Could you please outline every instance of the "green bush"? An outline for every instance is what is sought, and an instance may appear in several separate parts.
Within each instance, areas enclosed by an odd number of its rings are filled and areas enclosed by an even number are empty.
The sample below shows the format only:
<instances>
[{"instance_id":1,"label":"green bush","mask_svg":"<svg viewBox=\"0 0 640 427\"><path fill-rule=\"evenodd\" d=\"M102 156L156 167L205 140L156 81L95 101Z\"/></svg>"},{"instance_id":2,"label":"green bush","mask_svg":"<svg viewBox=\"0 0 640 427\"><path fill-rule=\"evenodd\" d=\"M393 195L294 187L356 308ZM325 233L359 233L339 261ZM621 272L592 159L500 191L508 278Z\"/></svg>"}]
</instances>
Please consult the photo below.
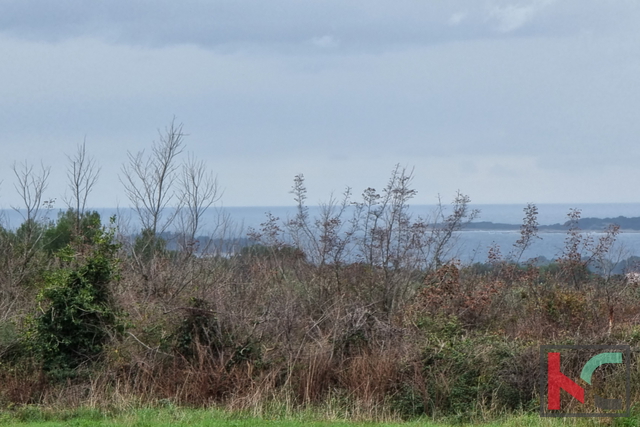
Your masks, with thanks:
<instances>
[{"instance_id":1,"label":"green bush","mask_svg":"<svg viewBox=\"0 0 640 427\"><path fill-rule=\"evenodd\" d=\"M57 222L46 230L44 234L44 249L50 254L55 253L74 243L81 244L92 244L101 232L101 219L99 213L95 212L86 212L78 215L74 209L70 209L59 213Z\"/></svg>"},{"instance_id":2,"label":"green bush","mask_svg":"<svg viewBox=\"0 0 640 427\"><path fill-rule=\"evenodd\" d=\"M157 255L161 255L162 256L167 254L167 241L163 238L154 233L150 228L146 228L142 230L141 234L136 237L133 249L135 256L144 262L147 263Z\"/></svg>"},{"instance_id":3,"label":"green bush","mask_svg":"<svg viewBox=\"0 0 640 427\"><path fill-rule=\"evenodd\" d=\"M44 370L54 377L67 377L72 375L74 370L80 366L98 359L113 332L122 327L118 321L118 312L114 306L109 289L109 284L117 278L117 244L113 243L114 231L112 227L109 231L103 230L94 237L92 250L88 255L82 256L78 254L69 246L57 253L61 266L45 275L45 286L38 296L41 314L32 319L31 326L28 332L28 340L34 352L41 358Z\"/></svg>"}]
</instances>

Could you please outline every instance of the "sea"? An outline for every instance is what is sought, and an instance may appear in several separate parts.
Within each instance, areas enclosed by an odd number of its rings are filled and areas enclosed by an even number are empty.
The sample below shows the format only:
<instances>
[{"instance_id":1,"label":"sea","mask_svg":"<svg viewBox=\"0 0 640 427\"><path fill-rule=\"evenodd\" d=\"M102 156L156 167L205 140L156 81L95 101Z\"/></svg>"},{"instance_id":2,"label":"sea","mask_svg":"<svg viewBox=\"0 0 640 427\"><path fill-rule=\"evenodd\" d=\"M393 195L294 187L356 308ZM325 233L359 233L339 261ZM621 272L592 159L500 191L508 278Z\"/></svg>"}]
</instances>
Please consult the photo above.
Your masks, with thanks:
<instances>
[{"instance_id":1,"label":"sea","mask_svg":"<svg viewBox=\"0 0 640 427\"><path fill-rule=\"evenodd\" d=\"M252 206L250 207L215 207L208 210L203 218L202 235L220 234L223 230L226 237L245 237L249 229L259 229L269 213L283 223L296 215L296 206ZM455 256L464 263L485 262L490 246L498 247L504 256L512 250L520 235L518 230L508 231L489 231L467 230L457 234ZM640 203L593 204L537 204L539 225L565 224L570 209L580 209L582 218L614 218L619 216L632 217L640 217ZM471 204L469 208L478 210L479 214L476 221L484 221L519 225L523 222L525 204ZM567 233L555 231L553 232L540 232L539 237L523 255L523 260L543 256L551 261L562 254ZM612 260L626 259L632 256L640 256L640 232L623 230L619 235L616 242L609 255ZM95 208L100 214L104 223L108 222L108 218L115 215L122 232L133 234L139 231L140 227L135 210L128 208ZM23 212L7 209L0 211L4 227L15 228L23 221ZM412 205L409 210L414 217L432 218L437 206L431 205ZM55 220L60 211L40 211L42 220ZM312 205L309 209L309 214L312 218L320 213L320 208ZM583 234L597 240L604 233L591 231ZM351 218L348 210L345 215L345 219Z\"/></svg>"}]
</instances>

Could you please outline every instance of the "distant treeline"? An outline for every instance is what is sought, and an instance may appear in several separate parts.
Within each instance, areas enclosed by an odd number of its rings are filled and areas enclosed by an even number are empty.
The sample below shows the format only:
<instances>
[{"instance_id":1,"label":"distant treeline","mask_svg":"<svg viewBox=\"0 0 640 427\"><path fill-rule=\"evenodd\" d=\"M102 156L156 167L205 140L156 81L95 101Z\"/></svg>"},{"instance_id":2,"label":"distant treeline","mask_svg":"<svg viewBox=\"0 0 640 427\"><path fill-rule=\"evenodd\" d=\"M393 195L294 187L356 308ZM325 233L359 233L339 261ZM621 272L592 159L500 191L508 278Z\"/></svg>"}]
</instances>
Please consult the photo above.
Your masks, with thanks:
<instances>
[{"instance_id":1,"label":"distant treeline","mask_svg":"<svg viewBox=\"0 0 640 427\"><path fill-rule=\"evenodd\" d=\"M583 230L601 231L610 225L615 224L624 230L640 230L640 217L630 217L619 216L615 218L581 218L578 222L578 227ZM470 230L497 230L501 231L516 230L520 230L520 225L514 224L496 223L485 221L469 222L466 228ZM566 231L570 225L570 220L562 224L558 223L549 225L538 225L539 231Z\"/></svg>"}]
</instances>

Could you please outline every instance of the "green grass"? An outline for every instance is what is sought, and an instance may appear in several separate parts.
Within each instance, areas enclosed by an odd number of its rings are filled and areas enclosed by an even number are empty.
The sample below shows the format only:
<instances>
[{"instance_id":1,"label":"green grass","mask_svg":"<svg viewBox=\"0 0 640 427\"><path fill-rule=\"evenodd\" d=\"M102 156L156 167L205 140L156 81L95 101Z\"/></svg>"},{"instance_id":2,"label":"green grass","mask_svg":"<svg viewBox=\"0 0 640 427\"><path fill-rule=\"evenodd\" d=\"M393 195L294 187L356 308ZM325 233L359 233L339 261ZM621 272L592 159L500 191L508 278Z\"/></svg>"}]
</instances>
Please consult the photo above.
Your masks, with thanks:
<instances>
[{"instance_id":1,"label":"green grass","mask_svg":"<svg viewBox=\"0 0 640 427\"><path fill-rule=\"evenodd\" d=\"M112 414L98 410L86 409L66 410L58 411L28 407L17 410L0 412L0 425L4 427L56 427L60 426L77 427L125 427L156 427L183 426L204 427L233 426L272 426L295 427L309 426L313 427L366 426L390 427L395 426L415 427L422 426L443 426L464 425L459 423L435 422L427 420L402 423L378 423L352 422L344 420L324 421L311 418L310 414L302 412L297 416L279 419L257 418L241 413L234 413L217 410L203 410L176 408L141 409ZM633 426L640 425L640 419L636 417L631 418L607 419L581 418L583 419L568 418L542 419L536 415L513 415L498 421L473 424L480 427L532 427L543 426L547 427L564 426Z\"/></svg>"}]
</instances>

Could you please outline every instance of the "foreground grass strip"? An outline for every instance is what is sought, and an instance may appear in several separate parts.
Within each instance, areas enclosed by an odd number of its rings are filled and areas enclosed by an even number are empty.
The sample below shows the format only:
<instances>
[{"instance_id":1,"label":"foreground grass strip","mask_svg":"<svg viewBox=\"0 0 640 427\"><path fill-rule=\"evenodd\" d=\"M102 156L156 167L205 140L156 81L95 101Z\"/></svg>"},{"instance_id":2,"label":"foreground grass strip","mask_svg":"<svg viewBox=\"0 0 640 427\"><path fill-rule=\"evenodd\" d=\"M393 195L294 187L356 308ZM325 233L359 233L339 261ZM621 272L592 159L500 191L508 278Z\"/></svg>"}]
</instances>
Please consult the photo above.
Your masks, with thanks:
<instances>
[{"instance_id":1,"label":"foreground grass strip","mask_svg":"<svg viewBox=\"0 0 640 427\"><path fill-rule=\"evenodd\" d=\"M375 423L340 421L327 421L313 420L301 414L300 419L260 419L241 414L214 410L169 409L142 409L112 416L95 410L53 411L29 408L14 412L0 412L0 425L4 427L116 427L163 427L176 426L213 427L232 426L243 427L247 426L318 427L368 427L416 427L420 426L435 427L444 427L470 424L433 422L429 420L400 423ZM508 416L500 421L473 424L480 427L507 427L604 426L627 426L640 425L639 418L619 419L571 418L541 418L536 415Z\"/></svg>"}]
</instances>

